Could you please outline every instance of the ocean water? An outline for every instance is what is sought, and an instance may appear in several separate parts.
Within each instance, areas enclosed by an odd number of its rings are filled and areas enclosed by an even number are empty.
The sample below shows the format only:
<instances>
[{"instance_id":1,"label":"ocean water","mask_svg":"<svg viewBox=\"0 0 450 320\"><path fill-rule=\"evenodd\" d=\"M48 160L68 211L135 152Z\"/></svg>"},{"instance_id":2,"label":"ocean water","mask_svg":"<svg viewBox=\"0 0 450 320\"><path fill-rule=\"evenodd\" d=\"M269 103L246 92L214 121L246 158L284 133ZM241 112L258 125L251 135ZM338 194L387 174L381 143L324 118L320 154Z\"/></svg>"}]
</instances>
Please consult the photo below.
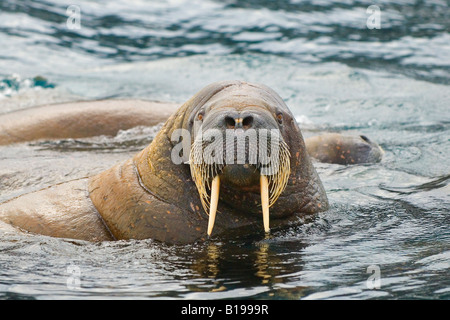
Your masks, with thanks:
<instances>
[{"instance_id":1,"label":"ocean water","mask_svg":"<svg viewBox=\"0 0 450 320\"><path fill-rule=\"evenodd\" d=\"M261 234L237 238L214 238L207 242L180 246L171 246L150 240L95 243L30 235L0 234L0 299L398 299L450 299L450 293L450 71L450 2L437 0L357 1L314 0L310 1L114 0L78 0L67 3L55 0L1 0L0 5L0 114L43 104L90 99L130 97L182 103L207 84L218 80L239 79L267 84L282 96L295 115L305 136L327 131L366 135L381 145L385 152L384 160L377 164L349 166L315 163L332 207L309 223L273 232L268 238ZM157 126L135 128L119 132L115 137L101 136L77 140L41 141L0 147L0 202L58 183L94 174L130 157L148 144L158 130Z\"/></svg>"}]
</instances>

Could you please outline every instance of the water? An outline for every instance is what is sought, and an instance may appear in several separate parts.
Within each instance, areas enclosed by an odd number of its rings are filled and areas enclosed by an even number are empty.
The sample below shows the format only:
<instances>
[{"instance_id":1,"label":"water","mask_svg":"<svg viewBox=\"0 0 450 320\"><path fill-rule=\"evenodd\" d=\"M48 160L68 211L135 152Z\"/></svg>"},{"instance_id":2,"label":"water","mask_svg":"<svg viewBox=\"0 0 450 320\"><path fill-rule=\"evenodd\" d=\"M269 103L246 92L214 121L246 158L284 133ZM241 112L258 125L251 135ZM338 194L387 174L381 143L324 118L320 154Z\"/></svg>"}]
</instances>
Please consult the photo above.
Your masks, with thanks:
<instances>
[{"instance_id":1,"label":"water","mask_svg":"<svg viewBox=\"0 0 450 320\"><path fill-rule=\"evenodd\" d=\"M81 29L70 30L67 26L67 6L59 1L1 0L0 8L0 114L45 103L101 98L130 97L164 101L183 102L208 83L225 79L242 79L266 84L280 93L295 114L306 137L324 130L364 135L380 143L386 153L382 162L374 165L343 166L317 163L316 167L329 197L331 209L307 224L275 232L267 239L262 235L214 240L183 246L170 246L149 240L91 243L29 235L0 235L0 297L18 299L88 298L265 299L448 299L450 295L450 187L449 141L450 123L450 66L449 3L445 1L240 1L99 1L77 0L81 13ZM140 127L121 132L115 137L102 136L78 140L44 141L0 147L0 202L60 182L98 173L148 145L159 126L152 128ZM366 8L374 4L380 7L381 29L368 29ZM380 271L380 287L371 289L374 272Z\"/></svg>"}]
</instances>

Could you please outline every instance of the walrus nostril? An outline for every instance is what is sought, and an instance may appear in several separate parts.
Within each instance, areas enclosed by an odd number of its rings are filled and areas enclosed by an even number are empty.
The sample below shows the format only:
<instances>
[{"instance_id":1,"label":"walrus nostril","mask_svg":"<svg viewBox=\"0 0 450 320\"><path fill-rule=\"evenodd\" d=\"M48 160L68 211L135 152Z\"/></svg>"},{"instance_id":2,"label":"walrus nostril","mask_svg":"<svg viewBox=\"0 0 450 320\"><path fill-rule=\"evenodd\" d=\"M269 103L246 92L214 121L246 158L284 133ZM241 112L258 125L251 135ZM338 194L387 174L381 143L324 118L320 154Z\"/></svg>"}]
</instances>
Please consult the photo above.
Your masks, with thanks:
<instances>
[{"instance_id":1,"label":"walrus nostril","mask_svg":"<svg viewBox=\"0 0 450 320\"><path fill-rule=\"evenodd\" d=\"M234 129L236 125L236 123L234 119L232 117L226 116L225 119L225 121L227 128L232 129Z\"/></svg>"},{"instance_id":2,"label":"walrus nostril","mask_svg":"<svg viewBox=\"0 0 450 320\"><path fill-rule=\"evenodd\" d=\"M245 130L246 129L247 129L251 127L253 123L253 118L252 116L248 116L243 119L242 124Z\"/></svg>"},{"instance_id":3,"label":"walrus nostril","mask_svg":"<svg viewBox=\"0 0 450 320\"><path fill-rule=\"evenodd\" d=\"M254 120L253 116L250 115L243 118L238 117L234 118L230 116L226 116L224 119L225 124L228 129L236 129L240 128L247 129L251 128Z\"/></svg>"}]
</instances>

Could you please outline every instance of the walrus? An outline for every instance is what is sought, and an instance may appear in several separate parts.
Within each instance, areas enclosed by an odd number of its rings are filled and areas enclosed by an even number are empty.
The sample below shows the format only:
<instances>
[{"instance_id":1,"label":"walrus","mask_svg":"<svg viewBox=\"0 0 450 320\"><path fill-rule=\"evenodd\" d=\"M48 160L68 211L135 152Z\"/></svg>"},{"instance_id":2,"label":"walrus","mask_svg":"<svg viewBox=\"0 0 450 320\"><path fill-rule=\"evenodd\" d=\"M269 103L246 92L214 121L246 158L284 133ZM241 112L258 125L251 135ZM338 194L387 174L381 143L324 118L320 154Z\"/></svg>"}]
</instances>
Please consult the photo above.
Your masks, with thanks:
<instances>
[{"instance_id":1,"label":"walrus","mask_svg":"<svg viewBox=\"0 0 450 320\"><path fill-rule=\"evenodd\" d=\"M153 126L165 121L174 113L180 104L131 99L119 99L114 100L79 101L68 103L44 105L8 113L0 115L0 145L5 145L45 139L83 138L100 135L114 135L120 130L127 129L138 126Z\"/></svg>"},{"instance_id":2,"label":"walrus","mask_svg":"<svg viewBox=\"0 0 450 320\"><path fill-rule=\"evenodd\" d=\"M327 210L329 206L325 191L309 155L299 127L292 114L280 96L267 86L240 81L224 81L211 84L198 92L171 115L150 145L130 159L92 177L71 181L18 197L0 205L0 220L20 230L56 237L96 241L127 239L153 239L169 243L187 243L205 239L213 234L218 236L237 230L244 232L269 232L270 228L284 226L303 217ZM256 144L247 143L239 144L242 137L250 141L250 132L254 133ZM250 146L264 142L271 147L260 153L261 148ZM232 143L220 142L219 136L231 138ZM206 162L201 159L208 149L210 158ZM257 135L263 132L277 132L274 136ZM9 132L5 136L15 136Z\"/></svg>"},{"instance_id":3,"label":"walrus","mask_svg":"<svg viewBox=\"0 0 450 320\"><path fill-rule=\"evenodd\" d=\"M350 135L345 135L337 133L327 133L316 136L310 137L306 139L306 146L308 154L321 162L347 165L352 164L373 163L380 162L384 153L383 149L376 143L370 140L367 136L363 135L356 136Z\"/></svg>"}]
</instances>

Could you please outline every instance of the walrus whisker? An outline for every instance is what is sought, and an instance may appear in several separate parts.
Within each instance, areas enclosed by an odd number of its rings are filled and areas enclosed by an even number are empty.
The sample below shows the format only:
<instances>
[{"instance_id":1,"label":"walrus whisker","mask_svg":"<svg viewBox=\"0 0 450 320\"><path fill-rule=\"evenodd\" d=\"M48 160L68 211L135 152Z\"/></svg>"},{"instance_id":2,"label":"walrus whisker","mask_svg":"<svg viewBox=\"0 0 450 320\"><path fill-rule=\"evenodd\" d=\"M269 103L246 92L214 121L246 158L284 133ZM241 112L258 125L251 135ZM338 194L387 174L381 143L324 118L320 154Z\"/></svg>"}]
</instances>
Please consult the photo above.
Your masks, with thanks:
<instances>
[{"instance_id":1,"label":"walrus whisker","mask_svg":"<svg viewBox=\"0 0 450 320\"><path fill-rule=\"evenodd\" d=\"M289 178L290 172L290 154L289 149L286 143L282 140L280 140L278 158L277 156L273 162L272 161L266 165L260 165L260 169L264 167L267 171L266 175L268 179L270 187L269 207L273 206L276 201L285 188L287 184ZM263 162L266 163L267 161Z\"/></svg>"}]
</instances>

